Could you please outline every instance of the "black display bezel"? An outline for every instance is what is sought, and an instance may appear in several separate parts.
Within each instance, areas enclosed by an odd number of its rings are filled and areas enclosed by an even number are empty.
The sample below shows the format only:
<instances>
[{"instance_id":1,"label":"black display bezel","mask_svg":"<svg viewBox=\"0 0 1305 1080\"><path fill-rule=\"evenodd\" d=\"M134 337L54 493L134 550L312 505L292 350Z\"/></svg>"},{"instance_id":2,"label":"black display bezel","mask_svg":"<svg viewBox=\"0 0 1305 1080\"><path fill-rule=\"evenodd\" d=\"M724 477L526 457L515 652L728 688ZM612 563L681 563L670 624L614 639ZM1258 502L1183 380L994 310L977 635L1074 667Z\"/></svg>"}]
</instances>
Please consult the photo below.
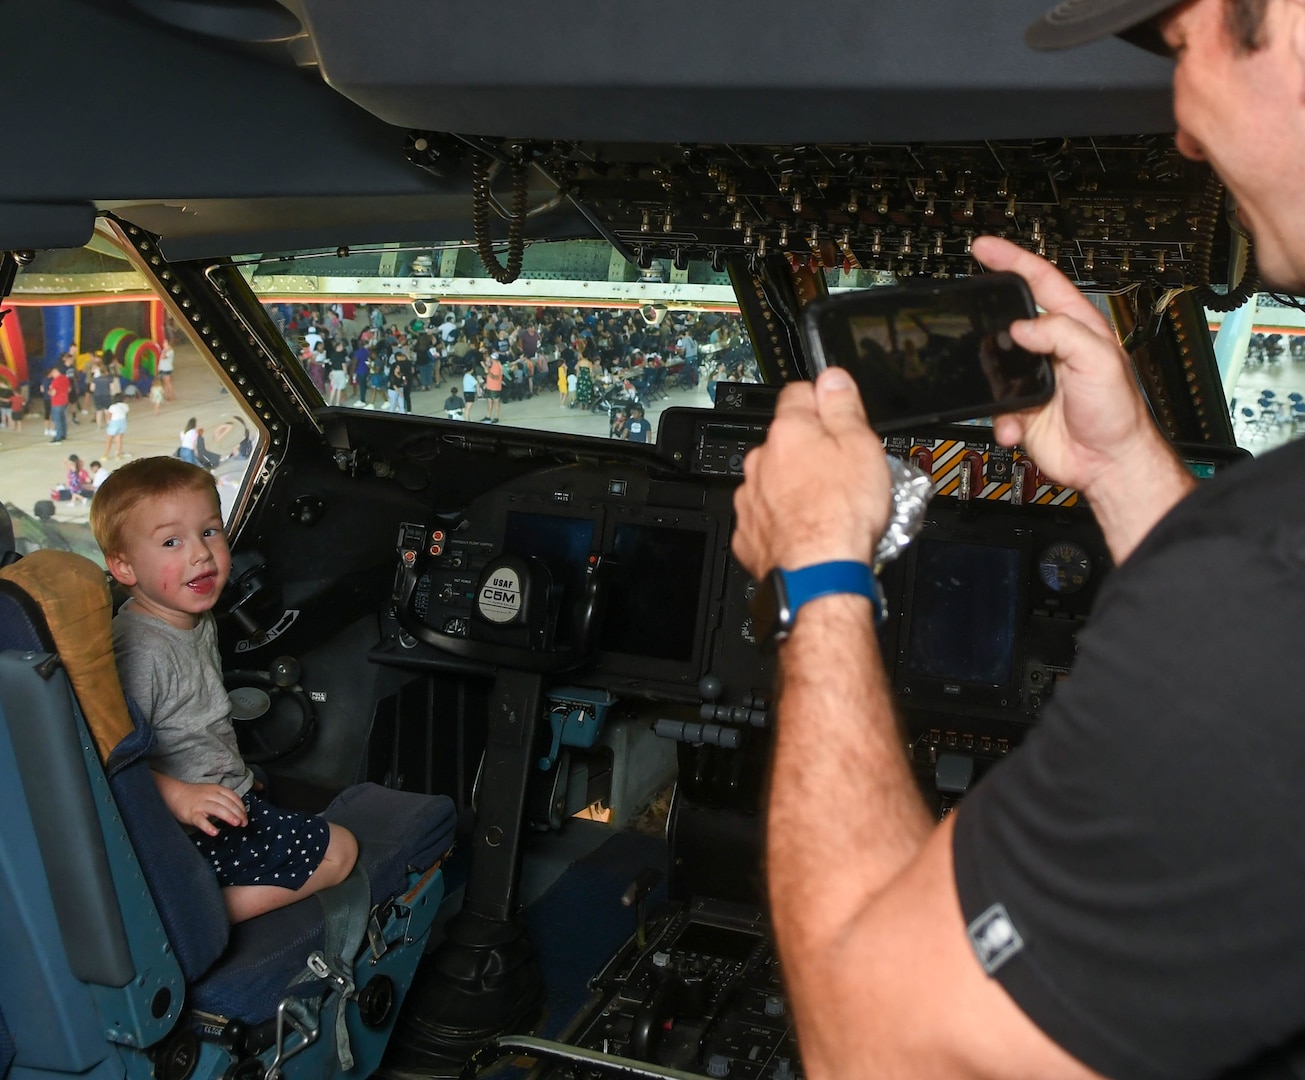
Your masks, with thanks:
<instances>
[{"instance_id":1,"label":"black display bezel","mask_svg":"<svg viewBox=\"0 0 1305 1080\"><path fill-rule=\"evenodd\" d=\"M592 659L576 673L582 678L589 671L600 672L611 689L619 689L607 676L630 680L634 685L645 682L666 685L693 685L701 675L709 622L707 606L715 577L717 527L713 518L705 512L616 505L597 499L563 503L549 501L545 496L520 495L511 497L496 508L492 527L494 536L507 537L509 514L524 514L561 519L584 520L594 522L594 551L608 557L614 552L617 530L622 525L677 529L701 535L703 551L698 569L696 616L692 619L693 638L685 660L653 657L603 647L603 626L599 625L597 647ZM606 612L603 621L615 615Z\"/></svg>"},{"instance_id":2,"label":"black display bezel","mask_svg":"<svg viewBox=\"0 0 1305 1080\"><path fill-rule=\"evenodd\" d=\"M835 365L849 370L858 380L869 423L879 435L934 423L981 418L1046 402L1054 390L1054 376L1049 359L1013 346L1005 355L1022 360L1033 389L1000 398L990 392L981 399L967 398L964 403L940 402L922 396L907 403L888 403L872 393L862 372L858 349L852 337L853 319L876 318L904 309L930 306L963 314L1001 304L1002 320L1036 316L1036 309L1025 281L1015 274L991 274L967 279L897 287L860 290L823 298L808 305L803 313L802 326L814 366L818 372ZM899 380L898 387L910 385Z\"/></svg>"},{"instance_id":3,"label":"black display bezel","mask_svg":"<svg viewBox=\"0 0 1305 1080\"><path fill-rule=\"evenodd\" d=\"M616 507L609 513L603 539L603 552L614 552L617 529L623 525L637 525L652 528L666 528L699 534L702 538L702 554L697 585L696 616L693 620L693 637L687 660L677 660L602 649L596 654L594 665L604 671L638 680L666 684L694 684L701 675L710 619L707 609L715 578L714 560L717 556L717 526L713 518L704 512L666 509Z\"/></svg>"},{"instance_id":4,"label":"black display bezel","mask_svg":"<svg viewBox=\"0 0 1305 1080\"><path fill-rule=\"evenodd\" d=\"M893 685L906 702L922 707L945 705L950 708L981 707L1020 709L1031 572L1033 555L1031 538L1028 532L1011 533L999 520L985 522L974 522L963 532L930 525L909 549L904 566L893 668ZM915 622L922 615L919 578L922 548L930 542L990 548L1013 552L1017 558L1011 631L1011 655L1008 675L1003 682L991 683L933 676L911 670L909 655Z\"/></svg>"}]
</instances>

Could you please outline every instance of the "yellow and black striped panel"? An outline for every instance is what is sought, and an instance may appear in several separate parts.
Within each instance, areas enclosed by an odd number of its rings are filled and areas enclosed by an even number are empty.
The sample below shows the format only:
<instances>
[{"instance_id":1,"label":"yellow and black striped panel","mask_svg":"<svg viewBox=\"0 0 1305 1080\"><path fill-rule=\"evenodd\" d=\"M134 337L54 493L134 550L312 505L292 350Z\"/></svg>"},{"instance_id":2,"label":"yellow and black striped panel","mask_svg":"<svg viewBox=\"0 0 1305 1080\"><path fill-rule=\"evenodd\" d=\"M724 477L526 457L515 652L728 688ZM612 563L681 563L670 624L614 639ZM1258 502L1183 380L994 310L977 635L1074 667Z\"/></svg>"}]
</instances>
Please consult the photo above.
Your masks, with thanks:
<instances>
[{"instance_id":1,"label":"yellow and black striped panel","mask_svg":"<svg viewBox=\"0 0 1305 1080\"><path fill-rule=\"evenodd\" d=\"M982 440L923 436L889 436L884 440L887 451L909 461L918 448L927 449L932 456L933 492L935 496L957 497L962 484L962 465L967 451L973 451L981 456L983 463L982 478L979 490L973 494L972 498L1011 502L1013 471L1019 462L1028 458L1018 446L1013 451ZM1048 482L1038 473L1034 496L1025 499L1025 505L1071 506L1077 504L1080 494L1074 489Z\"/></svg>"}]
</instances>

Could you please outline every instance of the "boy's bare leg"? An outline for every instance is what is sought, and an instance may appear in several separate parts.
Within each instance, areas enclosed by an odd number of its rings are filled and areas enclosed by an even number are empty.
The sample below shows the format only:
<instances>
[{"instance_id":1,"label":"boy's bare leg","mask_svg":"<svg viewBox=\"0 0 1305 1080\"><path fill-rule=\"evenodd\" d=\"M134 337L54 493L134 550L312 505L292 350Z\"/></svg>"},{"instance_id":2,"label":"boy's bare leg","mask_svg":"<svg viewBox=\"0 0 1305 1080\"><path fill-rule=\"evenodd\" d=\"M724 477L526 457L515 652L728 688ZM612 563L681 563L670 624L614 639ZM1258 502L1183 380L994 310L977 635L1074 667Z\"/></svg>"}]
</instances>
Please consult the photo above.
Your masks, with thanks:
<instances>
[{"instance_id":1,"label":"boy's bare leg","mask_svg":"<svg viewBox=\"0 0 1305 1080\"><path fill-rule=\"evenodd\" d=\"M329 822L330 838L327 850L320 864L304 884L297 890L265 885L229 886L222 890L230 921L234 924L299 901L344 880L352 870L357 858L358 848L356 838L347 829Z\"/></svg>"}]
</instances>

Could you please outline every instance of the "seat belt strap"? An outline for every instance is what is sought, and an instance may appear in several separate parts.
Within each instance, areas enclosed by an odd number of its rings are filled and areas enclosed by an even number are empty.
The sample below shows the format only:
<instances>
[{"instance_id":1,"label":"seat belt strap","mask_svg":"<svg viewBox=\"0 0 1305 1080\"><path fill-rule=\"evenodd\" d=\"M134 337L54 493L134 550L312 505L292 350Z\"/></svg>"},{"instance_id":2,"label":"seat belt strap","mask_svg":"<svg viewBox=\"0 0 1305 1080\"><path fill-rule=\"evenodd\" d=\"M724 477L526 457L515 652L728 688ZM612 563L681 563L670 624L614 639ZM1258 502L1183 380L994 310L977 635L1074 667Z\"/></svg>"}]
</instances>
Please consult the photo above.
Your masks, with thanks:
<instances>
[{"instance_id":1,"label":"seat belt strap","mask_svg":"<svg viewBox=\"0 0 1305 1080\"><path fill-rule=\"evenodd\" d=\"M315 894L324 911L324 943L322 949L309 955L306 970L291 986L312 979L325 979L336 996L334 1025L337 1057L343 1070L353 1069L354 1063L346 1023L346 1008L355 991L354 962L362 946L371 910L370 885L365 871L358 864L343 882Z\"/></svg>"}]
</instances>

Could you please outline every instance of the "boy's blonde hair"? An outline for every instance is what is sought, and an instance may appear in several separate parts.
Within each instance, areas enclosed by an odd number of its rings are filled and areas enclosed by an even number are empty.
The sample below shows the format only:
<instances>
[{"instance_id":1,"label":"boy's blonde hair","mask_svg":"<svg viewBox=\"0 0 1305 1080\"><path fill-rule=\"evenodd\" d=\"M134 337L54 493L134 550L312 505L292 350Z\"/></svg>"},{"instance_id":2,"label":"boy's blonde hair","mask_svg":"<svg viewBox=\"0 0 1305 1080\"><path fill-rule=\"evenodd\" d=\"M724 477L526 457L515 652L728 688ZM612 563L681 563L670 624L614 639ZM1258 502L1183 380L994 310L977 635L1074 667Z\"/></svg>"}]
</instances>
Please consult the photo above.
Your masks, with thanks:
<instances>
[{"instance_id":1,"label":"boy's blonde hair","mask_svg":"<svg viewBox=\"0 0 1305 1080\"><path fill-rule=\"evenodd\" d=\"M95 491L90 508L90 524L97 543L106 557L122 553L124 527L131 513L143 499L186 491L209 491L217 499L216 481L211 474L201 467L170 456L154 456L134 460L114 470Z\"/></svg>"}]
</instances>

